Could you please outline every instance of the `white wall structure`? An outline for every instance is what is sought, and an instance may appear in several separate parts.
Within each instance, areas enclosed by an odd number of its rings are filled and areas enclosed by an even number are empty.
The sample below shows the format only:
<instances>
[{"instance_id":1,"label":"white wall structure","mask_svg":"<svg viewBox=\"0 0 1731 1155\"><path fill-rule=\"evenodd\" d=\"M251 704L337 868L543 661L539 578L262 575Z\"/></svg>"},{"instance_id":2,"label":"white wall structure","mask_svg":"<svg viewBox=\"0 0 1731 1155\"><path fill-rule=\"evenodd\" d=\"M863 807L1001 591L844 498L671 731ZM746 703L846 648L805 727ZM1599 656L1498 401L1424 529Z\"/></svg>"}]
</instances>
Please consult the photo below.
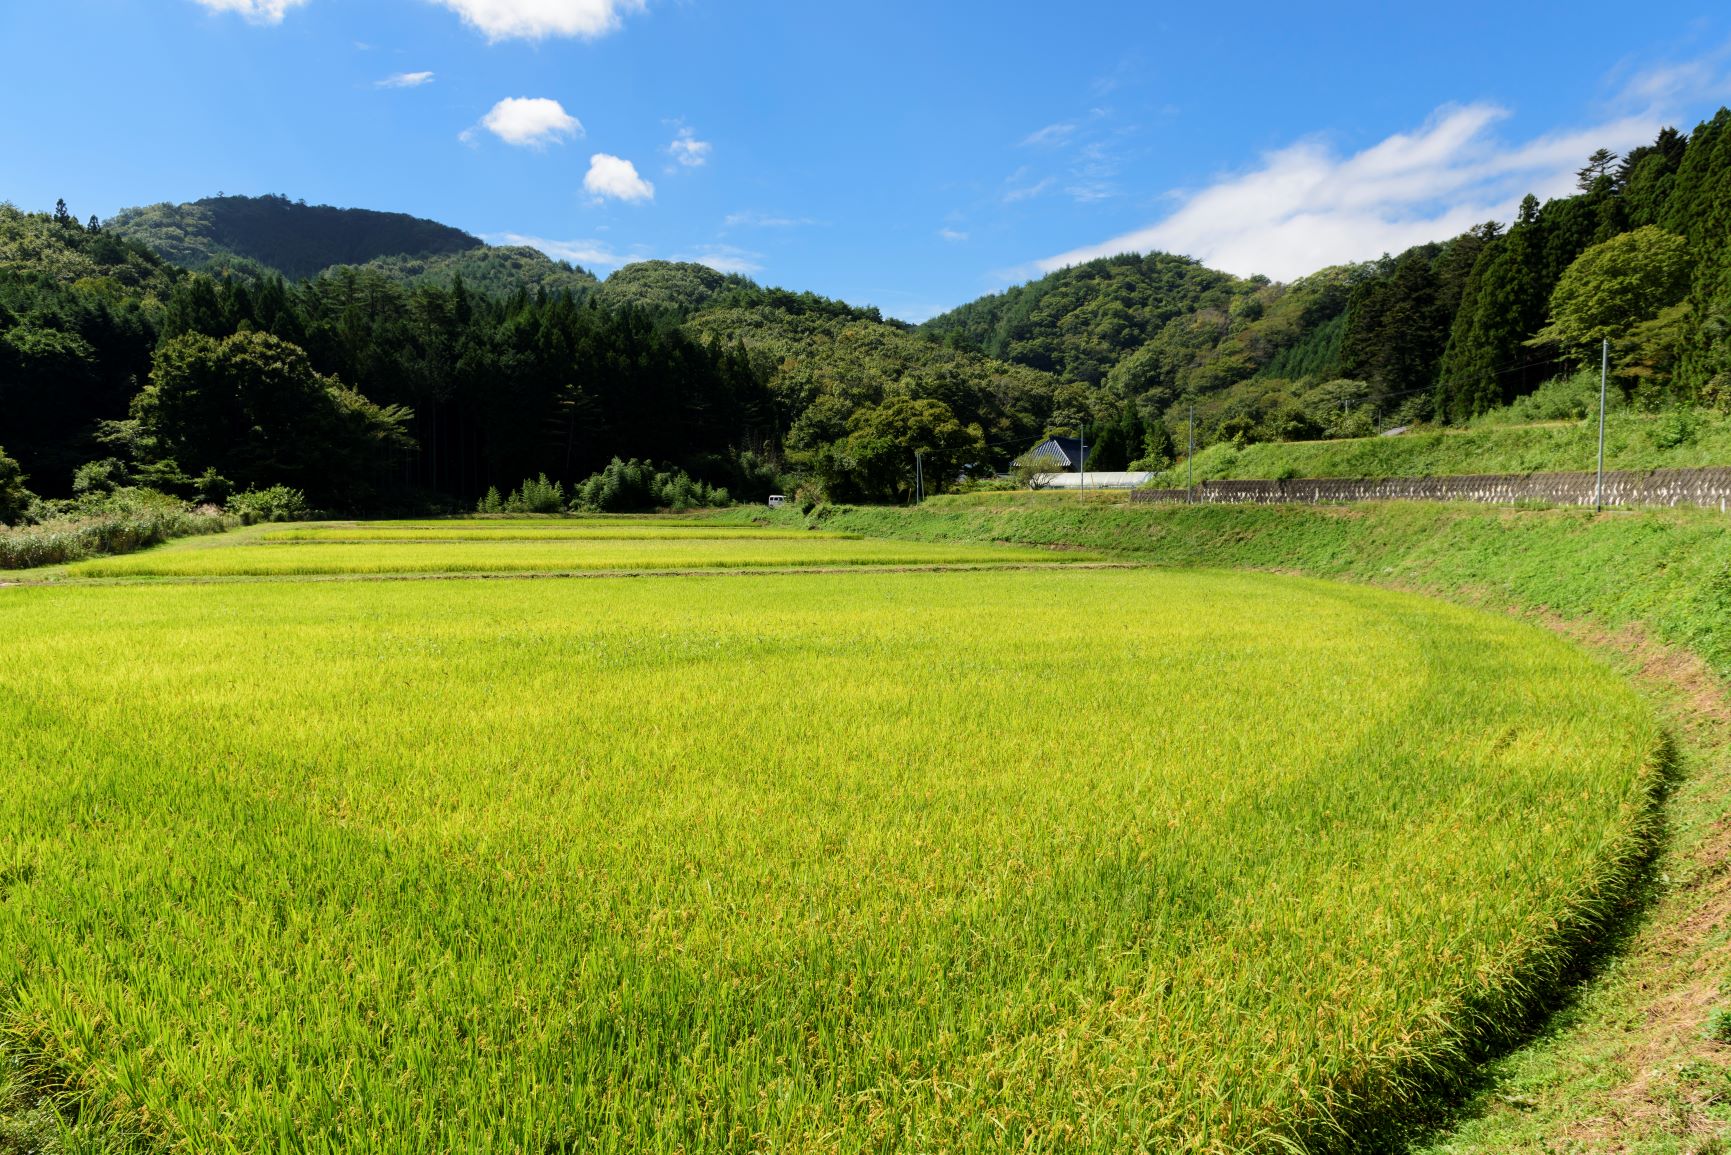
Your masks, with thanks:
<instances>
[{"instance_id":1,"label":"white wall structure","mask_svg":"<svg viewBox=\"0 0 1731 1155\"><path fill-rule=\"evenodd\" d=\"M1147 484L1154 475L1150 472L1113 472L1097 471L1085 473L1055 473L1035 475L1031 480L1031 487L1037 489L1133 489Z\"/></svg>"}]
</instances>

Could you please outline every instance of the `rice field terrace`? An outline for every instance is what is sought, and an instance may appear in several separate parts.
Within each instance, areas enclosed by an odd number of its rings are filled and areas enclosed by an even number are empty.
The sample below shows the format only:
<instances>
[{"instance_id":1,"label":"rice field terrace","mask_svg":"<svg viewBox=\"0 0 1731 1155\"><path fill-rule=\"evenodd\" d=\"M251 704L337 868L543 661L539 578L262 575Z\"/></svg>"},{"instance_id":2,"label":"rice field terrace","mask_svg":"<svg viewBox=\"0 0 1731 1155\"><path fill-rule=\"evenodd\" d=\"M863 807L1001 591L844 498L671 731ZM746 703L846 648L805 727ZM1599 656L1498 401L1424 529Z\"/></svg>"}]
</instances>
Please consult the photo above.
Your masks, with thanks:
<instances>
[{"instance_id":1,"label":"rice field terrace","mask_svg":"<svg viewBox=\"0 0 1731 1155\"><path fill-rule=\"evenodd\" d=\"M935 544L866 539L852 534L750 526L706 525L695 522L632 523L615 519L567 520L535 519L293 527L258 526L244 532L178 543L148 552L79 563L65 571L73 577L207 578L336 575L559 573L868 566L873 567L1039 564L1096 560L1100 554L971 543Z\"/></svg>"},{"instance_id":2,"label":"rice field terrace","mask_svg":"<svg viewBox=\"0 0 1731 1155\"><path fill-rule=\"evenodd\" d=\"M325 1152L562 1151L1249 1151L1334 1145L1357 1121L1428 1095L1428 1078L1518 1022L1622 897L1647 841L1664 737L1636 691L1585 652L1527 624L1408 595L1282 576L1207 571L978 564L1047 553L981 545L955 570L842 570L897 543L803 537L570 542L270 540L266 531L77 567L63 580L0 591L0 1044L33 1078L117 1119L162 1149ZM355 573L542 558L545 552L691 573L634 580L133 582L126 575ZM703 573L727 565L819 565L825 572Z\"/></svg>"}]
</instances>

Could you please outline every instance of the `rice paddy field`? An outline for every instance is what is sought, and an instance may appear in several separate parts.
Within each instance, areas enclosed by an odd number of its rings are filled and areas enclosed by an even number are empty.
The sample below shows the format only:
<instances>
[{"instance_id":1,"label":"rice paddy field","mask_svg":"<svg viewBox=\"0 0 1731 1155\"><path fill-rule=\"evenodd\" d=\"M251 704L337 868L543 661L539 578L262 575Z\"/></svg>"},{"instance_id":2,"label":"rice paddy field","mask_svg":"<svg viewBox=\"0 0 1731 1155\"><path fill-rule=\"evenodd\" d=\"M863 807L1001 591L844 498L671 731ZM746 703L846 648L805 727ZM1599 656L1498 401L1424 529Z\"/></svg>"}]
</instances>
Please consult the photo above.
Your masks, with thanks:
<instances>
[{"instance_id":1,"label":"rice paddy field","mask_svg":"<svg viewBox=\"0 0 1731 1155\"><path fill-rule=\"evenodd\" d=\"M164 1151L1250 1151L1335 1145L1361 1120L1428 1094L1426 1079L1516 1022L1621 898L1646 836L1663 738L1645 704L1619 676L1559 638L1511 620L1406 595L1269 574L1017 564L1025 551L981 544L964 569L795 571L787 556L864 558L887 543L836 538L682 538L655 524L640 538L551 543L572 556L631 559L665 576L561 581L247 581L245 574L338 573L538 555L548 542L239 537L74 568L71 576L0 594L0 1047L37 1080L114 1117ZM780 557L779 572L712 572L745 556ZM129 580L158 573L229 574L221 583ZM253 561L304 554L311 571Z\"/></svg>"},{"instance_id":2,"label":"rice paddy field","mask_svg":"<svg viewBox=\"0 0 1731 1155\"><path fill-rule=\"evenodd\" d=\"M608 519L542 520L314 527L291 529L259 527L237 534L179 542L162 549L80 563L69 568L70 576L89 578L202 578L337 575L558 573L867 566L876 567L1025 564L1091 560L1100 555L973 543L934 544L865 539L854 535L794 529L707 525L686 521L647 524Z\"/></svg>"}]
</instances>

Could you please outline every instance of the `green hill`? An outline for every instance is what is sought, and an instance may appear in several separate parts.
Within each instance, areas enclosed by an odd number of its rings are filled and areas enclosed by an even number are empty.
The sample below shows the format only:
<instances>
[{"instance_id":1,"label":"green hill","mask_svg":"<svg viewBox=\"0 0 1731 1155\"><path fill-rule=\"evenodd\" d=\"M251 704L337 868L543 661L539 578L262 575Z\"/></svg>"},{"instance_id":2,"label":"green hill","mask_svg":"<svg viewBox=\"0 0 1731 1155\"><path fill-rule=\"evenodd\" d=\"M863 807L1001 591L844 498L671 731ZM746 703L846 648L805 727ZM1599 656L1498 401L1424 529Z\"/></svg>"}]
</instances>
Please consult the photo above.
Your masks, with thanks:
<instances>
[{"instance_id":1,"label":"green hill","mask_svg":"<svg viewBox=\"0 0 1731 1155\"><path fill-rule=\"evenodd\" d=\"M493 296L504 296L520 290L531 292L567 292L579 298L593 292L600 283L592 273L573 264L554 260L536 249L524 246L486 246L439 254L404 254L379 257L357 267L380 273L392 281L408 287L447 287L459 275L469 289ZM350 266L335 266L322 271L333 275Z\"/></svg>"},{"instance_id":2,"label":"green hill","mask_svg":"<svg viewBox=\"0 0 1731 1155\"><path fill-rule=\"evenodd\" d=\"M1149 341L1168 321L1205 306L1222 307L1240 283L1233 277L1206 268L1189 258L1163 253L1126 254L1066 268L1035 281L979 299L927 321L921 329L931 336L996 357L1058 374L1066 379L1098 383L1125 354Z\"/></svg>"},{"instance_id":3,"label":"green hill","mask_svg":"<svg viewBox=\"0 0 1731 1155\"><path fill-rule=\"evenodd\" d=\"M221 267L238 259L299 281L333 265L363 264L380 257L406 255L427 257L483 247L482 240L458 229L405 214L307 204L279 196L217 196L182 205L161 204L123 210L105 225L113 232L148 247L166 259L188 268Z\"/></svg>"},{"instance_id":4,"label":"green hill","mask_svg":"<svg viewBox=\"0 0 1731 1155\"><path fill-rule=\"evenodd\" d=\"M760 298L698 312L686 327L707 340L744 346L768 383L787 422L782 438L792 461L806 464L846 437L857 414L900 398L942 401L964 425L978 424L986 446L980 460L1002 467L1041 436L1056 404L1057 380L1048 373L929 342L901 325L845 309L799 308L802 297L786 293L787 300Z\"/></svg>"},{"instance_id":5,"label":"green hill","mask_svg":"<svg viewBox=\"0 0 1731 1155\"><path fill-rule=\"evenodd\" d=\"M745 277L721 272L700 264L651 260L628 264L613 272L602 285L597 295L597 302L608 308L634 307L689 313L702 309L718 296L732 289L754 290L757 286Z\"/></svg>"}]
</instances>

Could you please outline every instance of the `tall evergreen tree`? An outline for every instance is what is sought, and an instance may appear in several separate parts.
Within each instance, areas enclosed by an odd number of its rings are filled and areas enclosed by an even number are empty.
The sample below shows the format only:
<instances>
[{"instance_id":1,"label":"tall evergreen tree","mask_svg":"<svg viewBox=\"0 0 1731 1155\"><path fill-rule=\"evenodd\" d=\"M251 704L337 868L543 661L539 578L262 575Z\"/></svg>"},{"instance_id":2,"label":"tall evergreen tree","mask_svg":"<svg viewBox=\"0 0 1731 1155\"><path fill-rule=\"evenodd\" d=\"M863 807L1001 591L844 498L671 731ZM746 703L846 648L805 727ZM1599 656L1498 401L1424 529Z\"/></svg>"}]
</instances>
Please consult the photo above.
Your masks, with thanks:
<instances>
[{"instance_id":1,"label":"tall evergreen tree","mask_svg":"<svg viewBox=\"0 0 1731 1155\"><path fill-rule=\"evenodd\" d=\"M1523 200L1514 226L1506 235L1487 242L1465 286L1460 311L1456 314L1443 360L1437 396L1437 413L1451 420L1462 420L1505 402L1510 396L1509 378L1512 371L1534 357L1521 343L1543 324L1550 289L1543 276L1545 259L1538 201L1531 194Z\"/></svg>"},{"instance_id":2,"label":"tall evergreen tree","mask_svg":"<svg viewBox=\"0 0 1731 1155\"><path fill-rule=\"evenodd\" d=\"M1582 192L1590 191L1599 180L1609 175L1619 156L1602 146L1592 154L1583 168L1577 171L1577 185Z\"/></svg>"},{"instance_id":3,"label":"tall evergreen tree","mask_svg":"<svg viewBox=\"0 0 1731 1155\"><path fill-rule=\"evenodd\" d=\"M1616 174L1615 181L1623 203L1628 228L1637 228L1659 224L1666 217L1666 207L1687 148L1688 138L1670 126L1660 131L1654 143L1631 150L1624 158Z\"/></svg>"},{"instance_id":4,"label":"tall evergreen tree","mask_svg":"<svg viewBox=\"0 0 1731 1155\"><path fill-rule=\"evenodd\" d=\"M1665 210L1665 228L1688 239L1696 261L1687 300L1691 320L1672 383L1687 397L1722 396L1731 391L1731 110L1721 109L1713 119L1697 127L1691 136Z\"/></svg>"},{"instance_id":5,"label":"tall evergreen tree","mask_svg":"<svg viewBox=\"0 0 1731 1155\"><path fill-rule=\"evenodd\" d=\"M1411 248L1394 261L1386 274L1357 286L1348 307L1347 331L1341 346L1342 375L1371 383L1374 401L1398 401L1433 387L1439 361L1447 341L1451 313L1444 300L1436 267L1446 254L1444 245L1432 244Z\"/></svg>"}]
</instances>

